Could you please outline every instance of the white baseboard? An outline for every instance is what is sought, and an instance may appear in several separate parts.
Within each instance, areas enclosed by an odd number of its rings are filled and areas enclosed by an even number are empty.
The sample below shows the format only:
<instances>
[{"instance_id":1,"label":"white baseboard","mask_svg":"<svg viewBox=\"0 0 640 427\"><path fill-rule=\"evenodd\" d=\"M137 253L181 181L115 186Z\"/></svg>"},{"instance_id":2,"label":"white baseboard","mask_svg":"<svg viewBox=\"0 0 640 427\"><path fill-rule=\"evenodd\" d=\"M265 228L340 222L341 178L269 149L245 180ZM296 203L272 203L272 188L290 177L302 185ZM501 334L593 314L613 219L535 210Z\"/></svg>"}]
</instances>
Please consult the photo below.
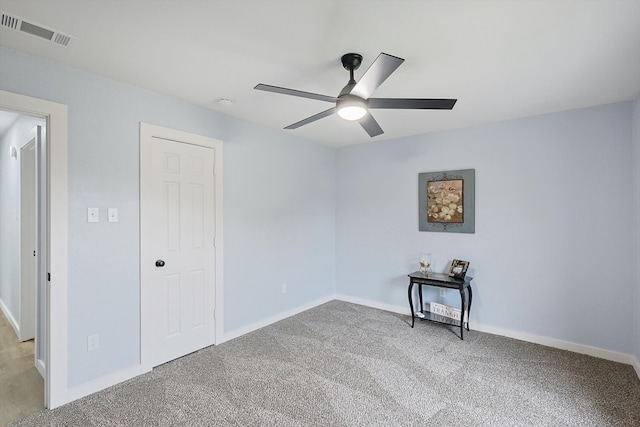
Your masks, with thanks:
<instances>
[{"instance_id":1,"label":"white baseboard","mask_svg":"<svg viewBox=\"0 0 640 427\"><path fill-rule=\"evenodd\" d=\"M0 299L0 308L17 335L17 337L20 337L19 327L18 323L9 310L2 299Z\"/></svg>"},{"instance_id":2,"label":"white baseboard","mask_svg":"<svg viewBox=\"0 0 640 427\"><path fill-rule=\"evenodd\" d=\"M59 406L89 395L97 392L117 384L128 380L144 373L142 369L141 365L136 365L129 368L124 369L107 375L76 387L70 388L67 390L66 399Z\"/></svg>"},{"instance_id":3,"label":"white baseboard","mask_svg":"<svg viewBox=\"0 0 640 427\"><path fill-rule=\"evenodd\" d=\"M640 378L640 362L637 357L633 357L633 362L632 364L635 370L638 377Z\"/></svg>"},{"instance_id":4,"label":"white baseboard","mask_svg":"<svg viewBox=\"0 0 640 427\"><path fill-rule=\"evenodd\" d=\"M330 295L313 301L307 304L302 305L286 311L278 313L269 317L248 325L226 333L223 339L219 344L249 333L274 323L315 307L336 299L334 295Z\"/></svg>"},{"instance_id":5,"label":"white baseboard","mask_svg":"<svg viewBox=\"0 0 640 427\"><path fill-rule=\"evenodd\" d=\"M44 363L43 361L38 359L35 364L36 369L43 379L45 379L46 372L45 369Z\"/></svg>"},{"instance_id":6,"label":"white baseboard","mask_svg":"<svg viewBox=\"0 0 640 427\"><path fill-rule=\"evenodd\" d=\"M474 324L472 320L471 325L472 330L503 336L555 348L571 351L576 353L583 354L630 365L634 367L640 378L640 364L637 359L632 355L599 348L532 334L484 325ZM397 306L341 294L337 294L335 299L410 316L410 309L405 306Z\"/></svg>"},{"instance_id":7,"label":"white baseboard","mask_svg":"<svg viewBox=\"0 0 640 427\"><path fill-rule=\"evenodd\" d=\"M337 294L334 298L338 300L374 308L409 316L411 316L410 308L408 306L398 306L374 301L350 296L342 294Z\"/></svg>"},{"instance_id":8,"label":"white baseboard","mask_svg":"<svg viewBox=\"0 0 640 427\"><path fill-rule=\"evenodd\" d=\"M499 335L524 341L582 354L626 364L633 365L633 357L632 355L576 343L557 339L518 331L494 327L480 324L476 324L472 329L496 335Z\"/></svg>"}]
</instances>

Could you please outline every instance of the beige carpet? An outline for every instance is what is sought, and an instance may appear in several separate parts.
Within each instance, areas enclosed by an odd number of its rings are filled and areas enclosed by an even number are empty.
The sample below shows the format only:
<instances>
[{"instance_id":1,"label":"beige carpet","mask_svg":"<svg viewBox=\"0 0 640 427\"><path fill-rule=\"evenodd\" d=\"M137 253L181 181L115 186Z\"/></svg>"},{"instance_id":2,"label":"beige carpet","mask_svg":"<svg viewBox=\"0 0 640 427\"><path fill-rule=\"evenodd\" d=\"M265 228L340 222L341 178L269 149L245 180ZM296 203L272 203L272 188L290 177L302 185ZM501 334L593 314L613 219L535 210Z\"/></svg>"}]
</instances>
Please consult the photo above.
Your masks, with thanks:
<instances>
[{"instance_id":1,"label":"beige carpet","mask_svg":"<svg viewBox=\"0 0 640 427\"><path fill-rule=\"evenodd\" d=\"M13 329L0 309L0 426L5 426L12 422L44 409L44 382L34 366L34 345L33 340L20 343Z\"/></svg>"},{"instance_id":2,"label":"beige carpet","mask_svg":"<svg viewBox=\"0 0 640 427\"><path fill-rule=\"evenodd\" d=\"M51 411L43 411L19 422L17 426L384 426L640 426L640 380L631 366L475 331L471 330L462 342L450 327L421 321L412 330L409 317L338 301L332 301L223 344L205 349L161 366L144 375Z\"/></svg>"}]
</instances>

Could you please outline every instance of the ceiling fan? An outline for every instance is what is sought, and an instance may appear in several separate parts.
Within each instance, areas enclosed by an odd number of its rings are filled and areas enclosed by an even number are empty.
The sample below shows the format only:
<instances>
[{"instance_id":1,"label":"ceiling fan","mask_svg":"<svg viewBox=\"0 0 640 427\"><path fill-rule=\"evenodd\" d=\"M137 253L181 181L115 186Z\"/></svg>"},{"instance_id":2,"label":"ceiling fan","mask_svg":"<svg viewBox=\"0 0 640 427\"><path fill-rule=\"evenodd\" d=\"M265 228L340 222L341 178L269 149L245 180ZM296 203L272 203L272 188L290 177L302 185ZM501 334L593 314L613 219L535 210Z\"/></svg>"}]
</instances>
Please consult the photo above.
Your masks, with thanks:
<instances>
[{"instance_id":1,"label":"ceiling fan","mask_svg":"<svg viewBox=\"0 0 640 427\"><path fill-rule=\"evenodd\" d=\"M334 107L287 126L285 129L295 129L336 113L346 120L357 121L372 138L384 132L368 110L373 109L444 109L451 110L458 99L426 99L404 98L369 98L373 93L405 60L385 53L380 54L357 83L354 78L354 71L358 69L362 62L362 55L355 53L348 53L340 57L343 67L350 72L350 79L346 86L342 89L337 97L307 92L259 83L254 89L334 103Z\"/></svg>"}]
</instances>

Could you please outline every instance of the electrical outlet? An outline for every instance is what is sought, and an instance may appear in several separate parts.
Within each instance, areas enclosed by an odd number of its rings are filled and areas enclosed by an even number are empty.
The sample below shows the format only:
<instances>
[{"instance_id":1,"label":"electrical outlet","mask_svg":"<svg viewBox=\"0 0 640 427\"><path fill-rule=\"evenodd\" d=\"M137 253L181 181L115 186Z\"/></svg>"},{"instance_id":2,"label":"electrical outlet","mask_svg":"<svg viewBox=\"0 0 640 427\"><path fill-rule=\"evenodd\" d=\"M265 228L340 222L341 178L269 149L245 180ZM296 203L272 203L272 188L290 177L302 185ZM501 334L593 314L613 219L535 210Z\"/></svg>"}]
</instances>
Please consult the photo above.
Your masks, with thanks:
<instances>
[{"instance_id":1,"label":"electrical outlet","mask_svg":"<svg viewBox=\"0 0 640 427\"><path fill-rule=\"evenodd\" d=\"M99 347L99 334L96 334L88 336L87 345L87 351L91 352L97 350Z\"/></svg>"},{"instance_id":2,"label":"electrical outlet","mask_svg":"<svg viewBox=\"0 0 640 427\"><path fill-rule=\"evenodd\" d=\"M440 289L440 297L445 297L446 295L446 290L444 289Z\"/></svg>"},{"instance_id":3,"label":"electrical outlet","mask_svg":"<svg viewBox=\"0 0 640 427\"><path fill-rule=\"evenodd\" d=\"M287 292L287 285L288 284L284 283L282 285L282 294L286 294Z\"/></svg>"}]
</instances>

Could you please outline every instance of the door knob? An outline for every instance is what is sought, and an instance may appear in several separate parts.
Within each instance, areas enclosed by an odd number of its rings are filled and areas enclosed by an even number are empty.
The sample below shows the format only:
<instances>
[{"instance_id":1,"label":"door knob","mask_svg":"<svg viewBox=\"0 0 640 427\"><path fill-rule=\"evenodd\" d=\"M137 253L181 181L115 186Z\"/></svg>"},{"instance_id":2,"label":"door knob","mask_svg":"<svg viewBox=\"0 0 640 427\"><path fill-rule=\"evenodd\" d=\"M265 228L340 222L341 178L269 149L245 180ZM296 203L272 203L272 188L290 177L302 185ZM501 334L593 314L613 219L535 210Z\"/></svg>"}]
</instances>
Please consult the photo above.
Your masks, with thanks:
<instances>
[{"instance_id":1,"label":"door knob","mask_svg":"<svg viewBox=\"0 0 640 427\"><path fill-rule=\"evenodd\" d=\"M165 264L166 263L162 260L158 260L155 262L155 266L158 267L163 267Z\"/></svg>"}]
</instances>

